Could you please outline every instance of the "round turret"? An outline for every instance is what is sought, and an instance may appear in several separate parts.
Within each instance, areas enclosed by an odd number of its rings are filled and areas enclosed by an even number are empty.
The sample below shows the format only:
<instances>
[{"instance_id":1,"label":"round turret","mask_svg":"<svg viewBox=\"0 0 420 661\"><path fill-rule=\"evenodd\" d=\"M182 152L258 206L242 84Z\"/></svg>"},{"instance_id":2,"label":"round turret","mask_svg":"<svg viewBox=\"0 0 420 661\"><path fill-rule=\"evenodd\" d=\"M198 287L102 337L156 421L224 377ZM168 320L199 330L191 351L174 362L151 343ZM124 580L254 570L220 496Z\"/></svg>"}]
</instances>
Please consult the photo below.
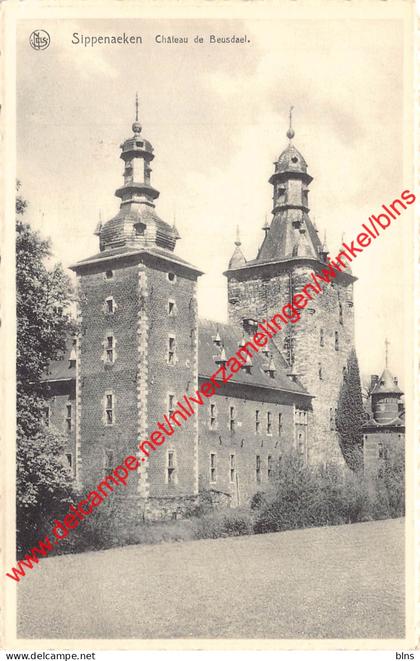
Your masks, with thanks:
<instances>
[{"instance_id":1,"label":"round turret","mask_svg":"<svg viewBox=\"0 0 420 661\"><path fill-rule=\"evenodd\" d=\"M372 392L372 406L374 419L379 423L384 424L388 423L396 419L399 414L399 404L402 392L388 368L386 367Z\"/></svg>"}]
</instances>

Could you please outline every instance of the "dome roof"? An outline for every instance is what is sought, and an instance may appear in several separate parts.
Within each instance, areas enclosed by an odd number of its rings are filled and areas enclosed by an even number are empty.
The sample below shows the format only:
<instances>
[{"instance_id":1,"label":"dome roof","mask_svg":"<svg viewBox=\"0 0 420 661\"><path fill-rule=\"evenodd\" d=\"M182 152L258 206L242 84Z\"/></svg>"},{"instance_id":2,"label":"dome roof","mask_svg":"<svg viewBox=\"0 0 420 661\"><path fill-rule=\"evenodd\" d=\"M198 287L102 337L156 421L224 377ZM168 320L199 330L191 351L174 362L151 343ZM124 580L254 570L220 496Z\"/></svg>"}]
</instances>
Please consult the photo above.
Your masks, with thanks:
<instances>
[{"instance_id":1,"label":"dome roof","mask_svg":"<svg viewBox=\"0 0 420 661\"><path fill-rule=\"evenodd\" d=\"M145 205L123 205L120 209L117 215L102 225L99 235L102 250L104 250L125 245L133 247L140 247L153 244L170 250L174 250L176 240L179 236L176 230L158 216L152 207Z\"/></svg>"},{"instance_id":2,"label":"dome roof","mask_svg":"<svg viewBox=\"0 0 420 661\"><path fill-rule=\"evenodd\" d=\"M286 148L280 155L276 164L276 172L292 172L307 173L307 164L305 160L301 154L291 142Z\"/></svg>"}]
</instances>

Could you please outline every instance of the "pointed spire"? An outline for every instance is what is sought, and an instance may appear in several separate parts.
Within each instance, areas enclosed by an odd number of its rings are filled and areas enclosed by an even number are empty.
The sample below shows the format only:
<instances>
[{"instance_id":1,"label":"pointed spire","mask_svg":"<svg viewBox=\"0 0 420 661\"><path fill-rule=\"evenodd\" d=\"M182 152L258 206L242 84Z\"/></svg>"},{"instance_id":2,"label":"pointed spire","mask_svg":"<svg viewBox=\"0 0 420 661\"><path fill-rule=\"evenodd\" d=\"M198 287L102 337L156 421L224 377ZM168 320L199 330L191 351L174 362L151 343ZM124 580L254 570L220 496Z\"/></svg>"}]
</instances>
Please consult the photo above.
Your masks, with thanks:
<instances>
[{"instance_id":1,"label":"pointed spire","mask_svg":"<svg viewBox=\"0 0 420 661\"><path fill-rule=\"evenodd\" d=\"M138 118L139 114L139 105L138 94L136 91L135 108L135 120L132 125L132 129L134 134L140 134L142 129L142 127L140 123Z\"/></svg>"},{"instance_id":2,"label":"pointed spire","mask_svg":"<svg viewBox=\"0 0 420 661\"><path fill-rule=\"evenodd\" d=\"M99 236L102 228L102 214L100 209L99 211L99 220L94 231L94 235Z\"/></svg>"},{"instance_id":3,"label":"pointed spire","mask_svg":"<svg viewBox=\"0 0 420 661\"><path fill-rule=\"evenodd\" d=\"M270 230L270 226L267 219L267 214L265 214L265 222L262 228L266 236L268 231Z\"/></svg>"},{"instance_id":4,"label":"pointed spire","mask_svg":"<svg viewBox=\"0 0 420 661\"><path fill-rule=\"evenodd\" d=\"M323 261L326 262L329 252L329 250L327 246L327 233L325 229L324 232L324 238L322 246L320 250L319 251L320 256Z\"/></svg>"},{"instance_id":5,"label":"pointed spire","mask_svg":"<svg viewBox=\"0 0 420 661\"><path fill-rule=\"evenodd\" d=\"M244 256L240 247L241 245L240 237L239 232L239 225L237 225L236 232L235 249L231 258L229 262L228 268L238 268L246 264L246 260Z\"/></svg>"},{"instance_id":6,"label":"pointed spire","mask_svg":"<svg viewBox=\"0 0 420 661\"><path fill-rule=\"evenodd\" d=\"M292 127L292 114L294 107L295 106L291 106L290 108L289 115L289 128L286 134L289 140L292 140L295 135L295 133Z\"/></svg>"}]
</instances>

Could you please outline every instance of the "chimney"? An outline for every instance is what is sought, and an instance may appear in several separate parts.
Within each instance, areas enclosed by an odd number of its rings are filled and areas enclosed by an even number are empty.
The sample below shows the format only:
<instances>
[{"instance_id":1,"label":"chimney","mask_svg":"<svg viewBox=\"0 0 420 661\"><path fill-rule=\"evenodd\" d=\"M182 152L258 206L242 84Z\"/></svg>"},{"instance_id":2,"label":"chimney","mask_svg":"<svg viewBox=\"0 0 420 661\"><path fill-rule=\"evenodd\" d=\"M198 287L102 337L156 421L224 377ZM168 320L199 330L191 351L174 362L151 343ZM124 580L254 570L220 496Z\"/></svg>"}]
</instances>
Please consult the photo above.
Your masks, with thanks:
<instances>
[{"instance_id":1,"label":"chimney","mask_svg":"<svg viewBox=\"0 0 420 661\"><path fill-rule=\"evenodd\" d=\"M373 390L374 388L377 384L379 380L379 376L377 375L371 375L370 382L370 390Z\"/></svg>"}]
</instances>

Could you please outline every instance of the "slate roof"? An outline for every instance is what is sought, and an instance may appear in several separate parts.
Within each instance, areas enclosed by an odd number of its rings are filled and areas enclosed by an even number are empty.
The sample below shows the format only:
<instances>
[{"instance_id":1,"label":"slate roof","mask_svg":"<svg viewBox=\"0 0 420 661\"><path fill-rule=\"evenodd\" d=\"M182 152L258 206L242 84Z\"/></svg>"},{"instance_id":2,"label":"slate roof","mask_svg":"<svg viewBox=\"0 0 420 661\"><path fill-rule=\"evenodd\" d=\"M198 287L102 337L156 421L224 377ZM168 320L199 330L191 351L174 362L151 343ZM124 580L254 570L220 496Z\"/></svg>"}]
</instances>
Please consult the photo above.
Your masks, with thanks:
<instances>
[{"instance_id":1,"label":"slate roof","mask_svg":"<svg viewBox=\"0 0 420 661\"><path fill-rule=\"evenodd\" d=\"M73 346L73 338L69 337L66 341L66 348L62 360L52 361L49 365L48 372L44 376L43 381L51 381L75 379L76 375L76 366L69 367L70 363L70 356Z\"/></svg>"},{"instance_id":2,"label":"slate roof","mask_svg":"<svg viewBox=\"0 0 420 661\"><path fill-rule=\"evenodd\" d=\"M371 394L403 394L402 390L395 384L394 378L388 368L385 368L380 378L374 388Z\"/></svg>"},{"instance_id":3,"label":"slate roof","mask_svg":"<svg viewBox=\"0 0 420 661\"><path fill-rule=\"evenodd\" d=\"M262 349L252 357L251 374L243 369L234 374L230 382L251 386L255 386L296 393L302 395L310 396L306 389L297 381L292 381L287 375L289 368L287 362L272 342L268 345L272 356L272 360L262 352ZM209 320L199 320L199 350L198 371L200 377L210 377L220 367L214 360L219 356L221 349L215 344L214 339L218 331L225 351L227 360L237 352L243 336L241 332L237 327L230 324L217 322ZM48 372L43 379L47 381L67 380L76 379L76 367L69 367L70 354L72 349L72 338L69 338L66 344L66 349L62 360L54 361L50 363ZM263 370L271 362L275 367L274 379Z\"/></svg>"},{"instance_id":4,"label":"slate roof","mask_svg":"<svg viewBox=\"0 0 420 661\"><path fill-rule=\"evenodd\" d=\"M378 431L382 428L387 428L391 427L396 428L405 428L405 411L402 411L400 415L393 419L389 421L383 422L379 422L372 417L367 420L362 426L363 429L377 429Z\"/></svg>"},{"instance_id":5,"label":"slate roof","mask_svg":"<svg viewBox=\"0 0 420 661\"><path fill-rule=\"evenodd\" d=\"M273 355L273 359L276 369L273 379L264 370L271 359L264 354L262 349L252 356L252 363L251 374L242 369L233 376L229 383L236 383L298 393L303 395L310 396L306 389L297 381L293 381L286 375L290 367L274 344L270 342L268 346L270 351ZM218 332L228 360L240 349L240 343L243 338L241 331L235 326L210 320L202 319L199 322L199 377L210 377L220 366L214 361L220 353L220 348L214 343L214 338Z\"/></svg>"},{"instance_id":6,"label":"slate roof","mask_svg":"<svg viewBox=\"0 0 420 661\"><path fill-rule=\"evenodd\" d=\"M203 272L185 260L174 254L163 249L153 247L141 248L135 247L121 246L116 248L97 253L89 258L86 258L70 266L71 269L76 270L78 266L95 262L98 262L115 257L128 256L138 254L148 254L182 266L185 266L199 274Z\"/></svg>"}]
</instances>

